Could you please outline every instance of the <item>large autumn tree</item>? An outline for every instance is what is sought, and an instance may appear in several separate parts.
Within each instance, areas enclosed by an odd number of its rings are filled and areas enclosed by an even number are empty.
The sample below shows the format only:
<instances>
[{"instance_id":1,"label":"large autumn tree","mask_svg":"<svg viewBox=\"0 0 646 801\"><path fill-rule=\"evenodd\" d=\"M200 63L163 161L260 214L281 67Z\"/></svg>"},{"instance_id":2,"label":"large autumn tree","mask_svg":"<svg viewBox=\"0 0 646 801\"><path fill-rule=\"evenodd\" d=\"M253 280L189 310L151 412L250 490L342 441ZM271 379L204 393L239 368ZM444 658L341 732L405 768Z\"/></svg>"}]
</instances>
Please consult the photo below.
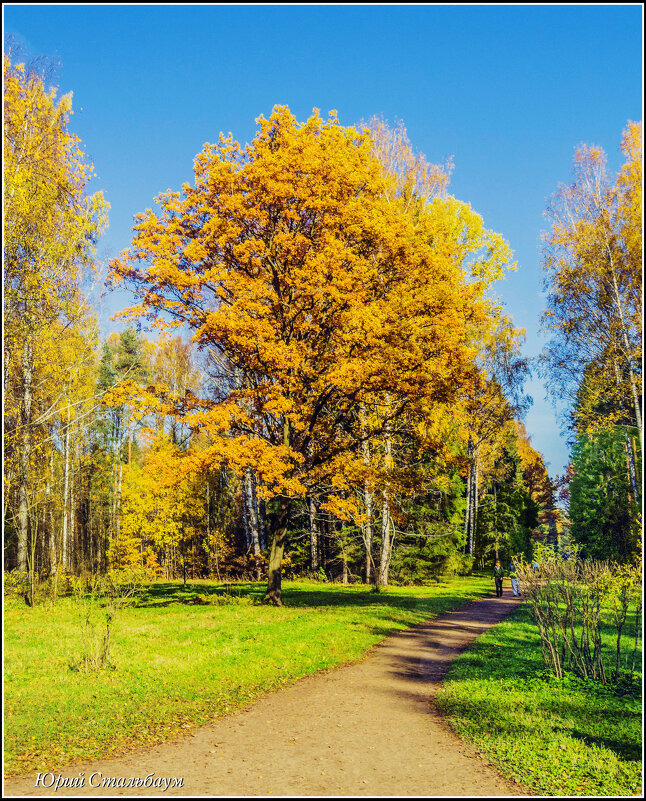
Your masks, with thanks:
<instances>
[{"instance_id":1,"label":"large autumn tree","mask_svg":"<svg viewBox=\"0 0 646 801\"><path fill-rule=\"evenodd\" d=\"M132 247L110 266L114 283L125 282L141 299L129 314L150 319L160 326L186 324L193 332L195 341L217 359L223 376L214 395L198 398L189 392L173 410L211 440L208 448L187 458L195 470L226 462L242 476L249 467L260 477L266 497L274 497L267 601L280 604L280 569L291 502L322 482L339 492L327 494L327 509L341 516L354 513L348 485L360 485L365 467L356 447L361 440L379 435L414 402L448 402L472 375L475 362L468 331L489 313L477 264L468 276L449 238L442 238L427 207L421 204L415 220L396 203L390 203L381 164L371 153L370 134L341 126L333 112L326 121L317 113L300 125L286 107L276 107L269 119L259 118L260 128L252 144L242 147L230 137L205 146L195 160L195 183L158 197L159 211L149 210L137 218ZM382 411L369 426L358 412L365 402L381 403Z\"/></svg>"}]
</instances>

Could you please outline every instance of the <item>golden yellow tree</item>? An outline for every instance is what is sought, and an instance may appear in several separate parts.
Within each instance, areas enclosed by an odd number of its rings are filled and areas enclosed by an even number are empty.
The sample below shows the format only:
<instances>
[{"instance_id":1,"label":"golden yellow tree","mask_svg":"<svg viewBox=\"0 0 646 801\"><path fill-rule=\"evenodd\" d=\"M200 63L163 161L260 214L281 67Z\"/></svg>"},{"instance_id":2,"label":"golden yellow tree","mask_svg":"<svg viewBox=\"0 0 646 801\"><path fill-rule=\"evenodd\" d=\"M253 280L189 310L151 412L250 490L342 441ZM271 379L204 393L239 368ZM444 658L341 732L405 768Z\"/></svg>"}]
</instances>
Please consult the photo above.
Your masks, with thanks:
<instances>
[{"instance_id":1,"label":"golden yellow tree","mask_svg":"<svg viewBox=\"0 0 646 801\"><path fill-rule=\"evenodd\" d=\"M167 578L174 577L178 563L183 569L186 578L186 542L195 541L197 528L207 533L205 483L203 476L197 480L181 468L187 452L181 450L166 436L157 436L145 450L141 466L134 462L124 466L122 483L120 524L110 540L109 557L111 565L115 567L143 566L149 568L164 569Z\"/></svg>"},{"instance_id":2,"label":"golden yellow tree","mask_svg":"<svg viewBox=\"0 0 646 801\"><path fill-rule=\"evenodd\" d=\"M91 316L79 293L81 274L90 266L94 243L105 222L106 205L100 193L87 197L85 190L93 169L85 162L78 138L68 130L71 107L71 94L56 100L56 91L46 91L41 78L4 58L4 336L5 386L10 397L4 430L9 447L8 468L14 488L10 512L17 529L17 567L26 570L30 519L37 502L33 494L32 456L39 439L48 433L43 425L62 411L70 399L61 388L52 386L54 366L68 364L72 373L78 365L79 351L67 362L69 338L63 343L60 330L75 329L79 331L91 327ZM47 397L54 403L46 407Z\"/></svg>"},{"instance_id":3,"label":"golden yellow tree","mask_svg":"<svg viewBox=\"0 0 646 801\"><path fill-rule=\"evenodd\" d=\"M615 183L608 177L605 152L599 147L581 146L575 153L573 183L559 188L546 211L552 227L547 234L544 261L548 306L543 316L543 327L552 337L542 357L556 394L578 395L579 410L584 412L605 403L605 425L630 423L637 428L642 446L641 387L642 248L641 243L642 212L641 167L642 142L641 124L629 123L624 135L622 146L626 161ZM586 415L575 412L578 426L585 430L587 426ZM604 421L597 415L594 426L604 425Z\"/></svg>"},{"instance_id":4,"label":"golden yellow tree","mask_svg":"<svg viewBox=\"0 0 646 801\"><path fill-rule=\"evenodd\" d=\"M222 369L228 371L228 382L209 399L187 395L176 409L192 427L210 435L211 445L193 459L195 469L224 461L242 475L249 466L261 477L265 495L275 497L267 601L280 604L281 564L291 500L325 480L338 491L327 500L329 510L345 515L357 510L345 490L353 461L362 466L355 447L367 435L358 418L359 401L389 395L389 410L378 422L380 432L418 398L444 403L455 395L474 370L468 327L489 314L474 261L472 282L456 254L457 241L436 242L434 220L423 207L415 221L387 198L381 164L371 154L370 135L340 125L334 113L326 121L317 113L300 125L286 107L276 107L269 119L259 118L260 132L244 149L230 137L205 147L195 160L195 184L159 196L160 212L149 210L137 219L132 247L111 265L112 280L132 287L142 301L128 313L154 320L157 325L186 324L194 331L193 341L220 354Z\"/></svg>"},{"instance_id":5,"label":"golden yellow tree","mask_svg":"<svg viewBox=\"0 0 646 801\"><path fill-rule=\"evenodd\" d=\"M519 345L523 332L513 328L512 322L503 315L501 302L489 293L492 284L503 277L505 270L515 269L510 248L500 235L486 228L483 219L469 205L451 196L448 191L452 162L450 158L443 164L431 164L423 154L414 151L402 120L391 126L383 118L374 117L362 127L370 133L373 154L380 162L385 183L384 197L426 235L439 253L450 254L460 268L472 291L486 306L487 314L471 318L468 307L465 322L474 358L474 372L463 390L459 404L453 396L449 405L433 402L412 403L406 414L413 427L429 430L441 423L446 414L460 423L468 456L467 500L465 518L466 552L473 553L473 534L477 512L478 480L478 459L480 444L515 411L501 396L501 386L510 396L516 394L527 367L519 355ZM382 471L382 543L379 574L383 584L387 582L391 550L392 502L395 461L388 423L383 444L384 462L389 464L389 470ZM366 543L370 543L372 532L370 524L374 502L366 484L363 494L368 521L364 526ZM388 409L389 403L386 396L373 410ZM504 407L503 416L492 414L494 405L500 411L499 395ZM447 455L440 447L436 452L439 466ZM370 446L364 441L364 462L369 456ZM425 446L428 459L428 441Z\"/></svg>"},{"instance_id":6,"label":"golden yellow tree","mask_svg":"<svg viewBox=\"0 0 646 801\"><path fill-rule=\"evenodd\" d=\"M572 402L571 415L573 424L579 435L593 434L600 429L619 426L623 431L628 469L634 498L640 498L638 467L643 445L641 360L642 356L642 124L629 123L624 133L622 148L626 160L615 183L608 177L605 152L599 147L581 146L575 153L573 183L559 188L547 210L552 229L547 233L544 262L548 306L543 315L543 327L552 337L541 357L556 396L569 396Z\"/></svg>"}]
</instances>

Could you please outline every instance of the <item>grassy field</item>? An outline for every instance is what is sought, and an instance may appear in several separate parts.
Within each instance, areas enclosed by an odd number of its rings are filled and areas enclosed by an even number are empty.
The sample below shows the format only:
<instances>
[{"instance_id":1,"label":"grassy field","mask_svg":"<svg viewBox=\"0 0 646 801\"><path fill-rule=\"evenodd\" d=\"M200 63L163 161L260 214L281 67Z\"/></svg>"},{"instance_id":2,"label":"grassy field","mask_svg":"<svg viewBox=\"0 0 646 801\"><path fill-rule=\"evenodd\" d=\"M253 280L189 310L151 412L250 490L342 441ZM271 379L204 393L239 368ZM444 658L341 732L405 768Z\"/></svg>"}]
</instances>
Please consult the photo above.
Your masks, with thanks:
<instances>
[{"instance_id":1,"label":"grassy field","mask_svg":"<svg viewBox=\"0 0 646 801\"><path fill-rule=\"evenodd\" d=\"M469 741L507 776L543 795L628 796L639 793L641 782L641 699L639 683L617 691L571 676L559 681L547 675L543 667L538 636L525 608L521 608L509 618L486 633L454 663L439 694L438 703L456 732ZM612 648L612 639L608 630L608 645Z\"/></svg>"},{"instance_id":2,"label":"grassy field","mask_svg":"<svg viewBox=\"0 0 646 801\"><path fill-rule=\"evenodd\" d=\"M262 694L311 673L362 658L366 651L390 632L407 627L492 592L488 578L449 579L433 587L401 587L374 594L366 587L284 582L284 608L260 606L265 584L233 585L230 598L222 597L220 605L194 605L195 596L224 591L215 583L158 583L150 587L135 607L120 610L114 629L113 668L85 673L74 668L83 650L83 609L71 598L60 599L55 606L28 607L11 600L5 604L5 775L13 775L33 770L53 770L77 760L113 755L133 746L161 742L185 729L238 709Z\"/></svg>"}]
</instances>

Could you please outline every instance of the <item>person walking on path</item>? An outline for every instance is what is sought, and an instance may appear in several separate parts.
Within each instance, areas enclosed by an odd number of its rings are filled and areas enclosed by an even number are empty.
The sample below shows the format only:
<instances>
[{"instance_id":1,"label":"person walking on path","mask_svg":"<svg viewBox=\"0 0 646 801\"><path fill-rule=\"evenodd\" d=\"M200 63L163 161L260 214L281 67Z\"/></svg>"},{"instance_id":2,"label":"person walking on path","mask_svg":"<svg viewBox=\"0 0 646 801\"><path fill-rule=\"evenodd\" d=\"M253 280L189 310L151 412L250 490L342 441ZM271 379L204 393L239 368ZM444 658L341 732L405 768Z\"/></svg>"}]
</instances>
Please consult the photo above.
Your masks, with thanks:
<instances>
[{"instance_id":1,"label":"person walking on path","mask_svg":"<svg viewBox=\"0 0 646 801\"><path fill-rule=\"evenodd\" d=\"M513 559L510 563L509 573L511 584L512 591L515 597L520 596L520 589L518 576L517 575L516 564Z\"/></svg>"},{"instance_id":2,"label":"person walking on path","mask_svg":"<svg viewBox=\"0 0 646 801\"><path fill-rule=\"evenodd\" d=\"M493 576L495 583L496 593L496 597L502 597L502 590L504 574L504 570L499 560L496 560L495 565L493 571Z\"/></svg>"}]
</instances>

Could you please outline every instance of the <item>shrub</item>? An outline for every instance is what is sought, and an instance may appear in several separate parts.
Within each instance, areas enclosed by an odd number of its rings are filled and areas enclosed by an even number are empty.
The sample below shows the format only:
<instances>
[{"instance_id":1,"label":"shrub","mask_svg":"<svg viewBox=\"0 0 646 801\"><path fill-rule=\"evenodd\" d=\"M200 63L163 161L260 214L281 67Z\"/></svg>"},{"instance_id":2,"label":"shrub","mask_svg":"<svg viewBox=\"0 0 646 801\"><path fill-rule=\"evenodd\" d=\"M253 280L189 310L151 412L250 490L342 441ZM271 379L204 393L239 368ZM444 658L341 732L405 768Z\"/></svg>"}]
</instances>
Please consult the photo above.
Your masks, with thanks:
<instances>
[{"instance_id":1,"label":"shrub","mask_svg":"<svg viewBox=\"0 0 646 801\"><path fill-rule=\"evenodd\" d=\"M106 575L89 574L71 578L74 598L81 611L81 621L83 646L81 658L71 660L69 668L88 672L114 666L111 661L111 635L117 614L122 608L135 602L146 582L147 576L143 568L128 568L119 570L109 570Z\"/></svg>"},{"instance_id":2,"label":"shrub","mask_svg":"<svg viewBox=\"0 0 646 801\"><path fill-rule=\"evenodd\" d=\"M4 573L4 595L6 599L13 598L17 598L24 599L29 590L29 574L15 569Z\"/></svg>"},{"instance_id":3,"label":"shrub","mask_svg":"<svg viewBox=\"0 0 646 801\"><path fill-rule=\"evenodd\" d=\"M532 564L517 559L517 570L523 594L529 602L530 611L539 631L544 662L557 678L562 678L564 671L568 670L583 678L596 680L604 684L620 681L620 657L621 639L627 625L629 609L634 606L634 645L630 675L631 679L635 668L635 657L641 633L641 572L638 566L617 565L609 562L586 561L579 559L576 551L564 555L543 547L538 553L537 561ZM601 628L603 615L608 609L617 632L616 650L612 664L602 646Z\"/></svg>"}]
</instances>

